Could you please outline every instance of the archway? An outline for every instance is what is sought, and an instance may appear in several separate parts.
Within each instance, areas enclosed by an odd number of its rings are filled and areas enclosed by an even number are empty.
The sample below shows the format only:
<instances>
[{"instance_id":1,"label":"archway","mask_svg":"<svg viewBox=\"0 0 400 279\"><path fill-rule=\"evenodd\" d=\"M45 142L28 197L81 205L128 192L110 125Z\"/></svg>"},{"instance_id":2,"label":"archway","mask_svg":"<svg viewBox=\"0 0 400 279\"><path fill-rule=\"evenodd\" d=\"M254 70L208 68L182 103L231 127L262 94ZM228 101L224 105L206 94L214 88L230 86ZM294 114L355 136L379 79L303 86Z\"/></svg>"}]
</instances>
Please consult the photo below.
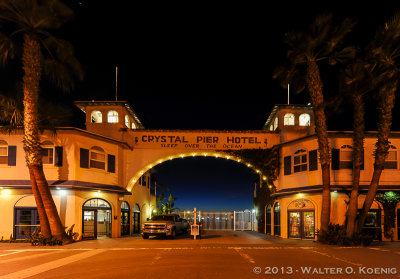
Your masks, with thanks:
<instances>
[{"instance_id":1,"label":"archway","mask_svg":"<svg viewBox=\"0 0 400 279\"><path fill-rule=\"evenodd\" d=\"M111 215L112 211L111 206L106 200L98 198L88 199L83 205L82 210L83 229L82 234L83 238L111 237L111 224L112 220Z\"/></svg>"},{"instance_id":2,"label":"archway","mask_svg":"<svg viewBox=\"0 0 400 279\"><path fill-rule=\"evenodd\" d=\"M289 204L287 209L288 219L288 238L313 239L315 238L315 211L314 204L310 200L304 199L298 199L293 201Z\"/></svg>"}]
</instances>

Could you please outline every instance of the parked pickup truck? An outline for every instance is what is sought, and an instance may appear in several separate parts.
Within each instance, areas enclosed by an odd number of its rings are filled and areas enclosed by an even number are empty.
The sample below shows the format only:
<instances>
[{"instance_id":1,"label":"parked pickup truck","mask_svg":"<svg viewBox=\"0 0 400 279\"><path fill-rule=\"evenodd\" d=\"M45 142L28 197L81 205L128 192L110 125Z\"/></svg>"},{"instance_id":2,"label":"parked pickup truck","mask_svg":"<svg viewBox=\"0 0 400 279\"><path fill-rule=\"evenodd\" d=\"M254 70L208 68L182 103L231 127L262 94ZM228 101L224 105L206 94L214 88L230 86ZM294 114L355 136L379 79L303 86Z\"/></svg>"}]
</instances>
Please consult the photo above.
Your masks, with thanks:
<instances>
[{"instance_id":1,"label":"parked pickup truck","mask_svg":"<svg viewBox=\"0 0 400 279\"><path fill-rule=\"evenodd\" d=\"M168 236L173 238L179 233L187 233L189 227L189 223L184 219L180 218L179 214L162 214L153 216L150 220L142 224L142 229L141 234L143 239L147 239L151 236Z\"/></svg>"}]
</instances>

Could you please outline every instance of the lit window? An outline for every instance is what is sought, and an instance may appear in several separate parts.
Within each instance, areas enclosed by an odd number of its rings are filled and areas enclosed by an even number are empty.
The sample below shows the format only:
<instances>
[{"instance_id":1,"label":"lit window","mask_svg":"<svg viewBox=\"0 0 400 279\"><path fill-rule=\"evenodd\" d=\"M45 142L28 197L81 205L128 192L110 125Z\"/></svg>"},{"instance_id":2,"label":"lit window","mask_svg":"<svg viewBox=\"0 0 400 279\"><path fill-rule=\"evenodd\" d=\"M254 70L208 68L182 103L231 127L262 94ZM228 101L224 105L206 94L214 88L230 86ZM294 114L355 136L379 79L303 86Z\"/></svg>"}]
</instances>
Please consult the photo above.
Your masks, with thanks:
<instances>
[{"instance_id":1,"label":"lit window","mask_svg":"<svg viewBox=\"0 0 400 279\"><path fill-rule=\"evenodd\" d=\"M54 144L50 141L46 141L42 143L42 163L45 164L53 164L54 162Z\"/></svg>"},{"instance_id":2,"label":"lit window","mask_svg":"<svg viewBox=\"0 0 400 279\"><path fill-rule=\"evenodd\" d=\"M128 115L125 115L125 126L129 128L130 126L130 120Z\"/></svg>"},{"instance_id":3,"label":"lit window","mask_svg":"<svg viewBox=\"0 0 400 279\"><path fill-rule=\"evenodd\" d=\"M299 117L299 125L302 126L310 126L310 115L305 113L303 115L302 113Z\"/></svg>"},{"instance_id":4,"label":"lit window","mask_svg":"<svg viewBox=\"0 0 400 279\"><path fill-rule=\"evenodd\" d=\"M295 152L293 164L294 168L293 170L295 174L297 172L307 171L307 154L305 150L302 149Z\"/></svg>"},{"instance_id":5,"label":"lit window","mask_svg":"<svg viewBox=\"0 0 400 279\"><path fill-rule=\"evenodd\" d=\"M397 169L397 152L396 147L392 146L390 146L390 151L389 149L388 154L384 164L384 169Z\"/></svg>"},{"instance_id":6,"label":"lit window","mask_svg":"<svg viewBox=\"0 0 400 279\"><path fill-rule=\"evenodd\" d=\"M91 148L90 157L90 168L105 169L105 153L103 149L99 147L96 146Z\"/></svg>"},{"instance_id":7,"label":"lit window","mask_svg":"<svg viewBox=\"0 0 400 279\"><path fill-rule=\"evenodd\" d=\"M340 152L340 157L339 168L342 169L352 169L353 167L353 151L352 146L346 145L345 145L341 147Z\"/></svg>"},{"instance_id":8,"label":"lit window","mask_svg":"<svg viewBox=\"0 0 400 279\"><path fill-rule=\"evenodd\" d=\"M288 114L285 114L284 119L284 125L286 126L290 126L295 125L295 118L294 114L290 113L286 113Z\"/></svg>"},{"instance_id":9,"label":"lit window","mask_svg":"<svg viewBox=\"0 0 400 279\"><path fill-rule=\"evenodd\" d=\"M108 114L108 123L116 123L120 122L118 120L118 112L116 111L109 111Z\"/></svg>"},{"instance_id":10,"label":"lit window","mask_svg":"<svg viewBox=\"0 0 400 279\"><path fill-rule=\"evenodd\" d=\"M2 140L0 140L0 164L8 164L8 143L6 141Z\"/></svg>"},{"instance_id":11,"label":"lit window","mask_svg":"<svg viewBox=\"0 0 400 279\"><path fill-rule=\"evenodd\" d=\"M136 126L134 122L132 120L131 125L131 129L136 129Z\"/></svg>"},{"instance_id":12,"label":"lit window","mask_svg":"<svg viewBox=\"0 0 400 279\"><path fill-rule=\"evenodd\" d=\"M94 123L102 123L102 113L100 111L96 110L94 111L92 111L91 116L91 122Z\"/></svg>"}]
</instances>

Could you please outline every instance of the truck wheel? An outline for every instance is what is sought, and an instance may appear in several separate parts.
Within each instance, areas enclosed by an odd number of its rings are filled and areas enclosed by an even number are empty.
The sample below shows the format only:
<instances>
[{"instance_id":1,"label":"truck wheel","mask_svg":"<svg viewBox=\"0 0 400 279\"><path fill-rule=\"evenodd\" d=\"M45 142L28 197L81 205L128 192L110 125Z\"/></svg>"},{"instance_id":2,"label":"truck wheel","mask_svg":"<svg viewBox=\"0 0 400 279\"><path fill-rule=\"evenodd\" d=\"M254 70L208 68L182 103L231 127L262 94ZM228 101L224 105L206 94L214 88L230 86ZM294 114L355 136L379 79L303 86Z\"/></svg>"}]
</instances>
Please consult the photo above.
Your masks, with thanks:
<instances>
[{"instance_id":1,"label":"truck wheel","mask_svg":"<svg viewBox=\"0 0 400 279\"><path fill-rule=\"evenodd\" d=\"M147 235L142 235L143 240L144 239L148 239L150 237Z\"/></svg>"}]
</instances>

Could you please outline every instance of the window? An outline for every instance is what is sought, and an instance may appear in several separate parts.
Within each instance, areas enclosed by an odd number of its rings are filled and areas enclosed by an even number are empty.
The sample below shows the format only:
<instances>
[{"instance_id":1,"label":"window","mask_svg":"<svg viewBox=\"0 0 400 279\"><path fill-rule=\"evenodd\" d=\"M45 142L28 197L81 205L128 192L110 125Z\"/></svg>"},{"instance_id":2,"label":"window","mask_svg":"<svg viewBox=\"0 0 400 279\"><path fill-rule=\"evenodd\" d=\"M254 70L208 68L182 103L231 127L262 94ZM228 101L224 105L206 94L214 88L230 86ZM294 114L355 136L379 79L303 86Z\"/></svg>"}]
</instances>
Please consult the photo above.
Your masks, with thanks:
<instances>
[{"instance_id":1,"label":"window","mask_svg":"<svg viewBox=\"0 0 400 279\"><path fill-rule=\"evenodd\" d=\"M136 126L134 122L132 120L131 125L131 129L136 129Z\"/></svg>"},{"instance_id":2,"label":"window","mask_svg":"<svg viewBox=\"0 0 400 279\"><path fill-rule=\"evenodd\" d=\"M310 115L305 113L303 115L302 113L299 117L299 125L302 126L310 126Z\"/></svg>"},{"instance_id":3,"label":"window","mask_svg":"<svg viewBox=\"0 0 400 279\"><path fill-rule=\"evenodd\" d=\"M92 147L90 153L90 168L105 169L105 155L104 150L100 147L94 146L96 147Z\"/></svg>"},{"instance_id":4,"label":"window","mask_svg":"<svg viewBox=\"0 0 400 279\"><path fill-rule=\"evenodd\" d=\"M290 113L288 113L284 115L284 125L287 126L291 126L295 125L295 118L294 114Z\"/></svg>"},{"instance_id":5,"label":"window","mask_svg":"<svg viewBox=\"0 0 400 279\"><path fill-rule=\"evenodd\" d=\"M340 158L339 164L339 168L342 169L352 169L353 165L353 151L352 146L348 145L343 145L340 150L340 154L339 158Z\"/></svg>"},{"instance_id":6,"label":"window","mask_svg":"<svg viewBox=\"0 0 400 279\"><path fill-rule=\"evenodd\" d=\"M125 126L129 128L130 126L130 120L128 115L125 115Z\"/></svg>"},{"instance_id":7,"label":"window","mask_svg":"<svg viewBox=\"0 0 400 279\"><path fill-rule=\"evenodd\" d=\"M387 157L384 164L384 169L397 169L397 152L396 147L391 145L389 150L388 153Z\"/></svg>"},{"instance_id":8,"label":"window","mask_svg":"<svg viewBox=\"0 0 400 279\"><path fill-rule=\"evenodd\" d=\"M293 170L295 174L297 172L307 171L307 154L305 150L302 149L295 152L293 164L294 166Z\"/></svg>"},{"instance_id":9,"label":"window","mask_svg":"<svg viewBox=\"0 0 400 279\"><path fill-rule=\"evenodd\" d=\"M100 111L96 110L94 111L92 111L91 116L91 122L94 123L102 123L102 113Z\"/></svg>"},{"instance_id":10,"label":"window","mask_svg":"<svg viewBox=\"0 0 400 279\"><path fill-rule=\"evenodd\" d=\"M2 140L0 140L0 164L8 164L8 143L6 141Z\"/></svg>"},{"instance_id":11,"label":"window","mask_svg":"<svg viewBox=\"0 0 400 279\"><path fill-rule=\"evenodd\" d=\"M120 122L118 120L118 112L116 111L112 111L114 110L108 112L108 123L116 123Z\"/></svg>"},{"instance_id":12,"label":"window","mask_svg":"<svg viewBox=\"0 0 400 279\"><path fill-rule=\"evenodd\" d=\"M42 143L42 160L43 164L53 164L54 162L54 144L50 141L46 141Z\"/></svg>"}]
</instances>

